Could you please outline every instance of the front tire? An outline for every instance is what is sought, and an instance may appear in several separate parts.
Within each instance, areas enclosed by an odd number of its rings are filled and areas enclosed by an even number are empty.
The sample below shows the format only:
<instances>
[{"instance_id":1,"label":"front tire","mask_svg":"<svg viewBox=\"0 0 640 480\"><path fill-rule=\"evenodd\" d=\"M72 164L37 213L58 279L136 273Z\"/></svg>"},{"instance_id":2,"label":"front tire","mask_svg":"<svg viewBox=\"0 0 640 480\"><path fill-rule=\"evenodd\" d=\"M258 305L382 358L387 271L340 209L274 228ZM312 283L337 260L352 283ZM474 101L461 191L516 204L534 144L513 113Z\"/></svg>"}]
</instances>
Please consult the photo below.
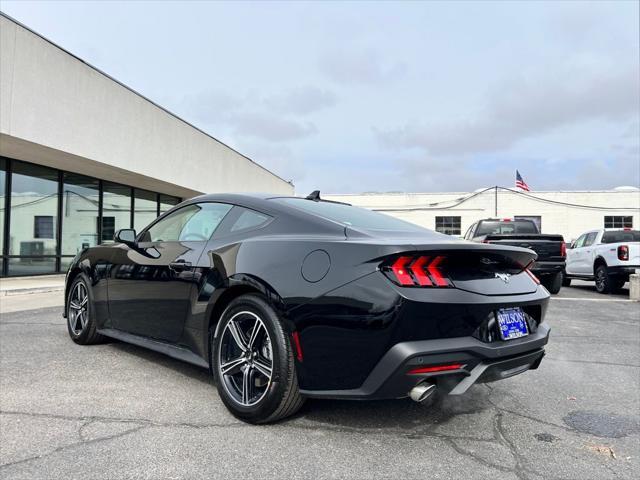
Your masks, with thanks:
<instances>
[{"instance_id":1,"label":"front tire","mask_svg":"<svg viewBox=\"0 0 640 480\"><path fill-rule=\"evenodd\" d=\"M294 414L302 405L304 400L299 391L294 358L291 343L276 312L261 296L255 294L241 295L232 301L222 315L215 333L212 337L212 368L218 391L223 402L232 414L243 421L255 424L273 422Z\"/></svg>"},{"instance_id":2,"label":"front tire","mask_svg":"<svg viewBox=\"0 0 640 480\"><path fill-rule=\"evenodd\" d=\"M562 286L563 280L563 276L561 272L551 275L547 277L542 282L546 289L552 294L558 294Z\"/></svg>"},{"instance_id":3,"label":"front tire","mask_svg":"<svg viewBox=\"0 0 640 480\"><path fill-rule=\"evenodd\" d=\"M563 271L562 274L562 286L565 287L569 287L571 284L571 278L568 278L566 272Z\"/></svg>"},{"instance_id":4,"label":"front tire","mask_svg":"<svg viewBox=\"0 0 640 480\"><path fill-rule=\"evenodd\" d=\"M104 342L104 337L97 332L97 326L94 313L93 296L89 281L84 274L79 274L74 280L69 290L67 301L67 322L68 332L72 340L76 343L82 345L88 345Z\"/></svg>"}]
</instances>

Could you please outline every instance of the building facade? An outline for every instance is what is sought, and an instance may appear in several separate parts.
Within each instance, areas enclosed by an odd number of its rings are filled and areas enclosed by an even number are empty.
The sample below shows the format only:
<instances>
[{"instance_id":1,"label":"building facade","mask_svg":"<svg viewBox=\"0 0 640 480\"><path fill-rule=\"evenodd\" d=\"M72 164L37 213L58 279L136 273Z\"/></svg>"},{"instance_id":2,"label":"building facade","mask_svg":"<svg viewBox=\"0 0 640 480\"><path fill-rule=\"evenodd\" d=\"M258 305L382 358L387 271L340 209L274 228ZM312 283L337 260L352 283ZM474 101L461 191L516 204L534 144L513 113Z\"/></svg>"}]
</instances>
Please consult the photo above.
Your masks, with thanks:
<instances>
[{"instance_id":1,"label":"building facade","mask_svg":"<svg viewBox=\"0 0 640 480\"><path fill-rule=\"evenodd\" d=\"M323 198L344 202L389 214L436 231L456 236L463 236L469 227L478 220L488 218L525 218L535 221L543 233L562 234L567 242L576 238L586 230L599 228L640 228L640 189L633 187L625 187L604 191L564 191L524 192L510 188L490 187L473 192L437 193L381 193L346 195L323 195Z\"/></svg>"},{"instance_id":2,"label":"building facade","mask_svg":"<svg viewBox=\"0 0 640 480\"><path fill-rule=\"evenodd\" d=\"M120 228L141 228L180 200L204 193L265 191L283 194L293 194L293 185L236 151L5 15L0 14L0 275L6 276L62 272L76 253L84 247L112 240L114 231Z\"/></svg>"}]
</instances>

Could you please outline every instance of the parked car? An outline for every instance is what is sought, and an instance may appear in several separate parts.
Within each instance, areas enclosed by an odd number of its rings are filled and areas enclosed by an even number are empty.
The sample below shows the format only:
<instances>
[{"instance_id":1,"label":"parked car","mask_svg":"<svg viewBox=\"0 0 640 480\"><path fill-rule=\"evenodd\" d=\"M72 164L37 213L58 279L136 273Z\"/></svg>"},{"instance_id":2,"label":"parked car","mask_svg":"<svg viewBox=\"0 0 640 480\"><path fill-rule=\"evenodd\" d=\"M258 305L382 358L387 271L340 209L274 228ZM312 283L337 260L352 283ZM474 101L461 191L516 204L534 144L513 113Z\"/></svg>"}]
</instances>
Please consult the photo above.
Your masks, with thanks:
<instances>
[{"instance_id":1,"label":"parked car","mask_svg":"<svg viewBox=\"0 0 640 480\"><path fill-rule=\"evenodd\" d=\"M629 275L640 269L640 231L627 229L599 229L583 233L568 247L565 275L563 284L568 287L572 279L595 280L596 290L601 293L618 292L629 279Z\"/></svg>"},{"instance_id":2,"label":"parked car","mask_svg":"<svg viewBox=\"0 0 640 480\"><path fill-rule=\"evenodd\" d=\"M530 269L540 280L550 293L557 294L561 289L566 256L566 245L562 235L552 234L541 234L535 222L524 219L506 219L483 219L473 224L466 232L465 239L484 243L515 246L531 249L537 253L537 259Z\"/></svg>"},{"instance_id":3,"label":"parked car","mask_svg":"<svg viewBox=\"0 0 640 480\"><path fill-rule=\"evenodd\" d=\"M115 243L86 249L73 260L67 273L65 313L69 335L74 342L85 346L109 337L146 347L211 370L222 401L233 414L246 422L269 423L294 413L306 398L385 399L408 397L420 403L437 391L458 396L475 383L499 380L539 367L550 330L544 321L549 294L525 267L536 257L533 251L512 246L476 244L452 238L385 215L341 203L321 201L318 194L305 198L220 194L197 197L182 203L158 218L137 235L130 228L116 232Z\"/></svg>"}]
</instances>

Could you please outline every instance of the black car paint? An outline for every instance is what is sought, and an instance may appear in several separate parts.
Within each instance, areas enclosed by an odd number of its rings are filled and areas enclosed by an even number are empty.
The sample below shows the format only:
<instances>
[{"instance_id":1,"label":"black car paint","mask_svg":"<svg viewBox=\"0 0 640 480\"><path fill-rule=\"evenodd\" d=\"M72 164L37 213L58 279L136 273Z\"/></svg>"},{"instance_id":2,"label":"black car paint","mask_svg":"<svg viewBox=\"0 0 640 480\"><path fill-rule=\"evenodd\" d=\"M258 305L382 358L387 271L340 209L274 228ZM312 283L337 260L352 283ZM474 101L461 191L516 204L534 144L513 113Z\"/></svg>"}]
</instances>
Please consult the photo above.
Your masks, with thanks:
<instances>
[{"instance_id":1,"label":"black car paint","mask_svg":"<svg viewBox=\"0 0 640 480\"><path fill-rule=\"evenodd\" d=\"M395 285L378 268L384 259L403 252L438 252L516 256L524 265L535 258L535 253L523 249L466 242L425 230L422 234L402 232L368 232L347 227L331 220L308 214L295 208L281 205L265 196L233 195L203 195L180 204L173 210L198 202L220 202L234 205L208 242L176 242L103 245L85 250L75 258L68 271L67 287L80 271L90 279L98 328L104 333L172 354L172 348L184 353L173 355L203 366L210 363L210 330L215 335L216 322L231 299L241 293L256 292L263 294L282 319L287 330L299 332L304 358L296 364L301 391L308 395L330 391L333 396L359 388L390 349L402 342L478 337L495 309L521 305L537 327L542 323L549 295L523 272L513 274L508 284L497 278L469 279L459 278L460 288L406 288ZM259 228L240 232L230 232L227 223L242 206L273 217L271 221ZM176 270L168 265L183 260L190 266ZM421 379L409 378L414 384Z\"/></svg>"}]
</instances>

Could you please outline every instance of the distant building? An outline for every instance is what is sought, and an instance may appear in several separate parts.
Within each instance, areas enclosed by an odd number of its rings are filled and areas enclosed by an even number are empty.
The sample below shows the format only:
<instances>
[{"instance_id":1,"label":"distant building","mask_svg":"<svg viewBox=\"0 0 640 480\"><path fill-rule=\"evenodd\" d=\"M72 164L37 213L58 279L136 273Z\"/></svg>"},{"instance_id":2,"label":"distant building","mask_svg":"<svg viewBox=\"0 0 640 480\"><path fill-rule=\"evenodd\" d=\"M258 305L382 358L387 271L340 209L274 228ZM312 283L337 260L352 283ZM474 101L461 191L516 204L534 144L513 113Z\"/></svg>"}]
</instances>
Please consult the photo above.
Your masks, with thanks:
<instances>
[{"instance_id":1,"label":"distant building","mask_svg":"<svg viewBox=\"0 0 640 480\"><path fill-rule=\"evenodd\" d=\"M327 199L341 201L385 213L440 232L456 236L464 236L465 232L475 221L485 218L526 218L535 221L544 233L561 233L568 242L588 229L621 227L640 228L640 189L633 187L619 187L613 190L587 191L557 191L523 192L513 189L489 187L472 192L438 193L376 193L337 195L322 195Z\"/></svg>"},{"instance_id":2,"label":"distant building","mask_svg":"<svg viewBox=\"0 0 640 480\"><path fill-rule=\"evenodd\" d=\"M284 194L293 194L293 186L258 164L5 15L0 14L0 276L62 272L80 248L111 240L116 229L134 227L139 229L182 199L205 193L225 191L265 191Z\"/></svg>"}]
</instances>

